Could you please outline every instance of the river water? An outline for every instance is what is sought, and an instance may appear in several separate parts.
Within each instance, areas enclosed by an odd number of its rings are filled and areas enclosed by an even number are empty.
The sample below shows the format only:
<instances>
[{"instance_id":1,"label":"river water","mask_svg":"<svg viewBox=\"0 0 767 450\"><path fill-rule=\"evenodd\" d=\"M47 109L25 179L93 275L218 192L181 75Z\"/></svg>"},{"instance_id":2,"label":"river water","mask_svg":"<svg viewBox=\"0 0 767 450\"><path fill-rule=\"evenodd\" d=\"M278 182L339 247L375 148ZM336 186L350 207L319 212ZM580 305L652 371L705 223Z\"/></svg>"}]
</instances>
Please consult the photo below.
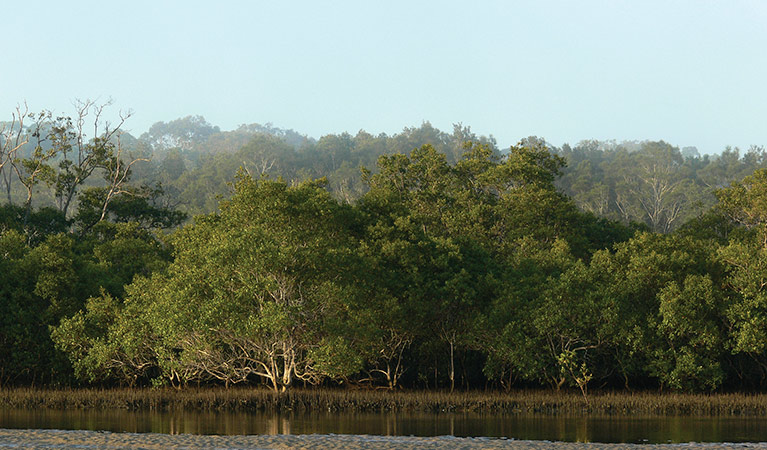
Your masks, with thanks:
<instances>
[{"instance_id":1,"label":"river water","mask_svg":"<svg viewBox=\"0 0 767 450\"><path fill-rule=\"evenodd\" d=\"M215 435L337 434L404 436L416 436L503 437L524 440L541 440L583 442L628 443L725 442L767 442L767 419L735 417L707 417L561 416L454 413L304 413L283 414L230 412L194 412L190 411L166 412L110 410L2 410L0 414L0 428L23 429L98 430L118 432Z\"/></svg>"}]
</instances>

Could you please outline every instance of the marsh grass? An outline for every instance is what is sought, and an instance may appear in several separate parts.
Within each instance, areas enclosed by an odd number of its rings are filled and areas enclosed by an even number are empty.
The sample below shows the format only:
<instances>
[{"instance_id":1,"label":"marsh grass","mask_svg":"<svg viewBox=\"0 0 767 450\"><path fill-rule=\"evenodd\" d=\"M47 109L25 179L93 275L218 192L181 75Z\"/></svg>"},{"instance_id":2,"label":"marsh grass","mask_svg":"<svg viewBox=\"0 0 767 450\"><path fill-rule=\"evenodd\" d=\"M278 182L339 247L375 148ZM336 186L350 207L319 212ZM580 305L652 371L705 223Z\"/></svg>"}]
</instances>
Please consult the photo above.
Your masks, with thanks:
<instances>
[{"instance_id":1,"label":"marsh grass","mask_svg":"<svg viewBox=\"0 0 767 450\"><path fill-rule=\"evenodd\" d=\"M63 389L59 390L16 388L0 390L0 407L32 409L118 409L141 410L204 410L208 411L327 412L468 412L514 414L603 414L626 415L688 415L767 416L767 394L704 394L597 392L590 395L588 405L580 393L524 390L507 393L490 391L484 392L458 392L454 393L421 391L403 392L320 389L297 389L279 394L265 389L249 388L125 389Z\"/></svg>"}]
</instances>

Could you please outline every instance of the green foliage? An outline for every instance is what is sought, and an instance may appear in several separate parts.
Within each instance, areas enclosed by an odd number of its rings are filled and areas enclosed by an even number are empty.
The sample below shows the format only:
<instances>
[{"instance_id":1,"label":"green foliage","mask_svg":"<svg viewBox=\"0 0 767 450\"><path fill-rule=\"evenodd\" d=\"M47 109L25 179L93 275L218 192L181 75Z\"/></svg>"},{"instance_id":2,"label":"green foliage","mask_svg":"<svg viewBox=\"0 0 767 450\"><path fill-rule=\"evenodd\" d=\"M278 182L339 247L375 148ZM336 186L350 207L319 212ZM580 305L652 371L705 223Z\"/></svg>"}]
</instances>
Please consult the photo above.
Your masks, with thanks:
<instances>
[{"instance_id":1,"label":"green foliage","mask_svg":"<svg viewBox=\"0 0 767 450\"><path fill-rule=\"evenodd\" d=\"M720 249L719 255L727 266L729 270L727 281L734 292L733 302L728 311L729 318L733 326L734 351L755 355L764 355L767 350L767 293L764 288L767 275L767 250L760 245L750 242L734 242L729 245Z\"/></svg>"},{"instance_id":2,"label":"green foliage","mask_svg":"<svg viewBox=\"0 0 767 450\"><path fill-rule=\"evenodd\" d=\"M85 345L93 365L78 373L101 373L105 376L118 376L111 368L115 359L134 370L121 375L135 375L146 360L154 359L161 378L171 383L216 379L230 383L243 382L256 375L265 378L274 389L286 388L297 378L312 382L324 376L339 376L360 367L342 354L336 365L333 349L344 345L343 335L328 335L324 328L344 313L347 277L341 269L351 256L349 247L351 238L347 226L353 220L350 209L333 201L318 181L291 187L281 183L242 176L238 181L235 196L221 205L222 215L199 218L194 225L181 229L173 238L176 259L165 274L155 272L151 279L140 280L128 289L124 308L115 319L116 328L107 331L106 350L95 341ZM125 348L124 339L134 320L144 323L149 336L155 336L143 347ZM62 329L62 342L73 338L73 329ZM111 358L99 358L99 352L107 352Z\"/></svg>"},{"instance_id":3,"label":"green foliage","mask_svg":"<svg viewBox=\"0 0 767 450\"><path fill-rule=\"evenodd\" d=\"M49 330L73 318L69 324L71 340L84 339L89 335L83 332L82 310L89 307L88 297L97 295L102 288L103 295L122 295L124 286L136 276L162 270L169 256L167 252L151 233L139 228L137 224L114 224L100 223L93 232L78 239L67 233L44 234L41 227L24 235L13 228L0 233L0 314L0 345L4 356L0 360L0 383L66 383L72 371L66 357L56 349ZM33 213L31 223L37 223L38 218L51 217L58 220L62 215L45 210ZM79 371L79 355L70 343L57 348L73 351L74 370ZM15 229L21 229L22 225L16 222ZM98 324L103 317L95 319Z\"/></svg>"},{"instance_id":4,"label":"green foliage","mask_svg":"<svg viewBox=\"0 0 767 450\"><path fill-rule=\"evenodd\" d=\"M147 229L164 229L176 227L186 219L187 215L183 212L164 207L158 204L163 192L162 188L155 188L143 187L125 193L109 202L106 209L106 217L109 222L124 223L136 223ZM79 202L74 222L79 229L85 231L102 222L102 209L108 192L107 188L91 187L83 190L79 197Z\"/></svg>"},{"instance_id":5,"label":"green foliage","mask_svg":"<svg viewBox=\"0 0 767 450\"><path fill-rule=\"evenodd\" d=\"M666 340L665 345L657 349L651 361L651 371L665 384L676 389L688 390L703 389L714 390L724 381L724 371L721 363L726 351L726 331L724 317L726 306L723 301L721 291L716 289L709 275L690 275L685 278L683 286L673 282L667 285L659 294L660 301L658 327L659 334Z\"/></svg>"},{"instance_id":6,"label":"green foliage","mask_svg":"<svg viewBox=\"0 0 767 450\"><path fill-rule=\"evenodd\" d=\"M199 117L157 128L147 148L165 157L159 164L142 168L145 181L162 181L168 190L127 187L110 200L114 188L57 179L75 188L77 211L69 221L63 211L6 204L0 210L0 383L67 381L71 373L82 383L164 385L261 383L278 392L299 384L342 383L388 387L467 388L489 381L505 387L537 385L579 389L585 397L591 386L659 387L688 391L760 386L767 377L767 255L763 191L767 176L760 171L716 192L721 203L699 215L714 200L709 189L742 170L764 163L756 150L743 157L733 150L715 162L691 156L664 142L627 143L610 147L596 141L557 153L543 139L527 138L502 155L491 142L458 125L449 135L426 124L393 136L334 134L313 142L272 128L247 127L226 136ZM186 211L215 211L180 226L184 218L171 199L187 199ZM92 141L105 151L102 160L115 162L112 143ZM196 157L212 141L221 146L214 156ZM61 177L74 169L61 166L54 173ZM64 137L56 144L60 150L71 144ZM237 168L241 169L234 183L226 187ZM563 192L560 176L569 182Z\"/></svg>"},{"instance_id":7,"label":"green foliage","mask_svg":"<svg viewBox=\"0 0 767 450\"><path fill-rule=\"evenodd\" d=\"M719 205L722 211L734 221L744 225L748 228L755 228L760 235L763 243L767 243L767 200L767 169L761 169L746 177L741 181L734 181L730 187L716 191L716 195L719 200Z\"/></svg>"},{"instance_id":8,"label":"green foliage","mask_svg":"<svg viewBox=\"0 0 767 450\"><path fill-rule=\"evenodd\" d=\"M63 233L68 230L70 223L60 211L50 207L44 207L30 212L25 221L25 217L26 211L23 207L10 204L0 205L0 231L13 230L24 233L31 244L35 245L49 235L59 233Z\"/></svg>"},{"instance_id":9,"label":"green foliage","mask_svg":"<svg viewBox=\"0 0 767 450\"><path fill-rule=\"evenodd\" d=\"M41 244L33 249L29 247L24 236L14 231L6 231L0 239L0 253L3 257L0 274L0 345L3 355L0 359L0 382L16 382L24 380L31 382L63 382L67 380L68 369L62 356L55 353L48 332L48 326L55 323L63 317L80 309L82 283L77 274L78 261L73 251L73 241L66 236L59 234L50 236Z\"/></svg>"},{"instance_id":10,"label":"green foliage","mask_svg":"<svg viewBox=\"0 0 767 450\"><path fill-rule=\"evenodd\" d=\"M763 148L753 147L741 157L740 150L727 148L720 156L684 156L678 148L662 141L626 142L619 143L612 141L584 141L573 147L566 145L557 151L569 162L558 185L581 209L609 219L620 220L627 224L633 222L646 224L653 231L667 233L705 212L717 202L713 190L725 187L764 166L767 159Z\"/></svg>"}]
</instances>

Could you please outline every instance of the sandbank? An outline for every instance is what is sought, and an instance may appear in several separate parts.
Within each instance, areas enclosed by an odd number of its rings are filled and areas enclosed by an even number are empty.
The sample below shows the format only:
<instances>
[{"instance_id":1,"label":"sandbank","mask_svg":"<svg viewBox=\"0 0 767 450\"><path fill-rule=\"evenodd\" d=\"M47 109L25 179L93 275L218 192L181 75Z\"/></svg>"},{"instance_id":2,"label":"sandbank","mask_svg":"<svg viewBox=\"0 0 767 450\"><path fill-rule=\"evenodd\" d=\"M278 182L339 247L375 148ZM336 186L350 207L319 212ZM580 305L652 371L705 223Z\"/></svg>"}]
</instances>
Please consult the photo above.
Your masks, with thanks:
<instances>
[{"instance_id":1,"label":"sandbank","mask_svg":"<svg viewBox=\"0 0 767 450\"><path fill-rule=\"evenodd\" d=\"M360 450L403 449L449 450L458 449L507 449L530 450L544 449L565 450L674 449L690 449L699 448L711 450L744 448L767 449L767 443L696 443L674 444L619 444L528 441L491 438L460 438L449 436L427 437L353 435L238 435L216 436L182 434L176 435L149 433L119 433L75 430L0 429L0 448L49 449L77 448L82 449L197 449L295 449L299 450L332 449Z\"/></svg>"}]
</instances>

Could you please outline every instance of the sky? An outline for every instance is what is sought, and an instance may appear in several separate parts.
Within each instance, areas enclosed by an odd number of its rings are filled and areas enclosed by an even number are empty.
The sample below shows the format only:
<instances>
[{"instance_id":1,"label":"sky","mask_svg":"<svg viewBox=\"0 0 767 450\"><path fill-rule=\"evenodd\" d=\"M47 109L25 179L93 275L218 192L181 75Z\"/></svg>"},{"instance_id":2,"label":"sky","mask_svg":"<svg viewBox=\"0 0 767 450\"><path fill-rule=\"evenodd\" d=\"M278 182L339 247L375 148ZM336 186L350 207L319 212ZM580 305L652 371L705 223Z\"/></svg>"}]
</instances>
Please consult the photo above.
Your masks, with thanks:
<instances>
[{"instance_id":1,"label":"sky","mask_svg":"<svg viewBox=\"0 0 767 450\"><path fill-rule=\"evenodd\" d=\"M246 123L269 123L315 137L333 133L365 131L392 134L427 121L446 132L457 122L471 127L476 134L493 135L503 149L528 136L540 136L556 146L588 139L664 140L680 147L695 146L703 153L718 153L727 146L767 145L767 0L742 0L414 1L133 1L127 2L38 0L5 6L0 77L0 120L9 120L17 105L26 102L31 110L47 109L72 115L76 99L113 100L109 112L133 111L125 128L138 137L154 123L199 114L225 131Z\"/></svg>"}]
</instances>

